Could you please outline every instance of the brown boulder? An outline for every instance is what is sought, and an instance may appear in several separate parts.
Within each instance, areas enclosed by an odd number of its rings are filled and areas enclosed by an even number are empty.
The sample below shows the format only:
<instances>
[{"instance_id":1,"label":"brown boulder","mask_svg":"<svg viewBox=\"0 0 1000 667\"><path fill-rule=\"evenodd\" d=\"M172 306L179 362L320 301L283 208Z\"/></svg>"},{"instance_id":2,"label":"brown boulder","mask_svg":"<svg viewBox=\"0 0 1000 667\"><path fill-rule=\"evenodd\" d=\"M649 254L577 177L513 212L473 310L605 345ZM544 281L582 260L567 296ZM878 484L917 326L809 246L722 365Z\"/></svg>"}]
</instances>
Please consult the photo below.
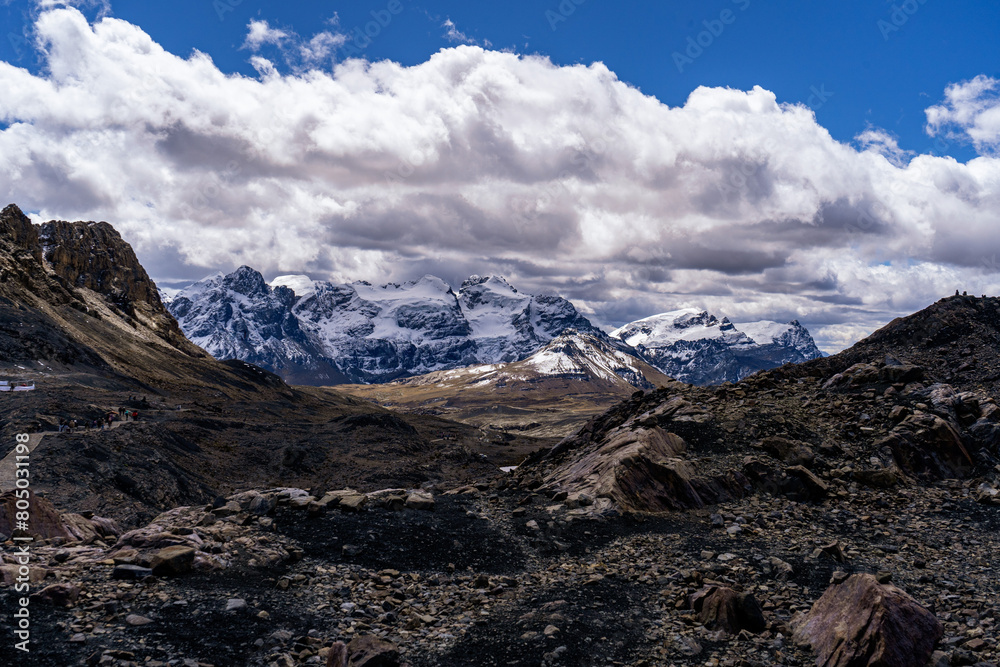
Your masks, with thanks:
<instances>
[{"instance_id":1,"label":"brown boulder","mask_svg":"<svg viewBox=\"0 0 1000 667\"><path fill-rule=\"evenodd\" d=\"M64 525L58 510L45 498L32 494L30 501L30 517L28 535L40 540L54 538L70 538L71 536ZM0 534L11 535L15 532L18 499L13 491L9 491L0 495Z\"/></svg>"},{"instance_id":2,"label":"brown boulder","mask_svg":"<svg viewBox=\"0 0 1000 667\"><path fill-rule=\"evenodd\" d=\"M178 545L164 548L157 552L150 561L150 566L155 576L175 576L184 574L191 571L196 551L192 548Z\"/></svg>"},{"instance_id":3,"label":"brown boulder","mask_svg":"<svg viewBox=\"0 0 1000 667\"><path fill-rule=\"evenodd\" d=\"M801 466L790 466L784 470L788 476L789 483L785 489L786 493L799 496L802 500L818 500L823 498L829 493L829 486L823 481L807 469Z\"/></svg>"},{"instance_id":4,"label":"brown boulder","mask_svg":"<svg viewBox=\"0 0 1000 667\"><path fill-rule=\"evenodd\" d=\"M350 667L401 667L400 654L397 647L391 643L369 635L365 635L353 638L346 648L351 658L348 663Z\"/></svg>"},{"instance_id":5,"label":"brown boulder","mask_svg":"<svg viewBox=\"0 0 1000 667\"><path fill-rule=\"evenodd\" d=\"M762 449L783 462L795 465L811 466L815 461L815 453L806 443L775 436L766 438L759 443Z\"/></svg>"},{"instance_id":6,"label":"brown boulder","mask_svg":"<svg viewBox=\"0 0 1000 667\"><path fill-rule=\"evenodd\" d=\"M333 644L330 649L327 658L327 667L348 667L348 659L347 646L342 642L338 641Z\"/></svg>"},{"instance_id":7,"label":"brown boulder","mask_svg":"<svg viewBox=\"0 0 1000 667\"><path fill-rule=\"evenodd\" d=\"M405 507L418 510L430 511L435 508L435 501L433 496L430 492L421 490L414 490L406 496Z\"/></svg>"},{"instance_id":8,"label":"brown boulder","mask_svg":"<svg viewBox=\"0 0 1000 667\"><path fill-rule=\"evenodd\" d=\"M927 475L939 479L964 477L973 467L972 458L963 443L961 435L952 424L936 415L919 412L908 417L893 429L891 433L876 444L877 449L887 445L900 468L909 473Z\"/></svg>"},{"instance_id":9,"label":"brown boulder","mask_svg":"<svg viewBox=\"0 0 1000 667\"><path fill-rule=\"evenodd\" d=\"M807 614L796 623L795 638L801 643L810 645L817 654L816 664L821 667L912 667L926 664L943 632L942 626L933 615L903 591L891 585L881 585L871 574L857 574L828 589Z\"/></svg>"},{"instance_id":10,"label":"brown boulder","mask_svg":"<svg viewBox=\"0 0 1000 667\"><path fill-rule=\"evenodd\" d=\"M80 588L76 585L65 583L56 583L48 586L32 596L33 599L59 607L71 607L77 600L80 594Z\"/></svg>"},{"instance_id":11,"label":"brown boulder","mask_svg":"<svg viewBox=\"0 0 1000 667\"><path fill-rule=\"evenodd\" d=\"M700 621L710 630L721 630L731 634L736 634L743 630L747 630L753 633L760 633L766 628L766 622L761 607L752 594L738 594L732 588L717 586L706 586L691 596L691 607L698 615Z\"/></svg>"}]
</instances>

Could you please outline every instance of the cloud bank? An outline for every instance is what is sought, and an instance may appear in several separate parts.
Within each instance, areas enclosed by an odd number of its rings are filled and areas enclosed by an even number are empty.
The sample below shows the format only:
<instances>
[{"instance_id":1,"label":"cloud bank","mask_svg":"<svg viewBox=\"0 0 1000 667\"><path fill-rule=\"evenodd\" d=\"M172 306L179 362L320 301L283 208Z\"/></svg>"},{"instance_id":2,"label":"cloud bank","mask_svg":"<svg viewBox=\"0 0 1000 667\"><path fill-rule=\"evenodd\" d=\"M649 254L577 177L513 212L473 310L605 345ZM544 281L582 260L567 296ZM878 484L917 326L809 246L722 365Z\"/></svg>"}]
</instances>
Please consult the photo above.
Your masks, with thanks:
<instances>
[{"instance_id":1,"label":"cloud bank","mask_svg":"<svg viewBox=\"0 0 1000 667\"><path fill-rule=\"evenodd\" d=\"M779 103L768 90L695 89L683 107L670 107L620 81L603 64L558 66L546 59L464 45L442 50L418 66L349 60L326 72L316 69L284 73L258 53L252 55L258 78L222 73L204 53L182 57L166 52L137 26L109 17L90 24L78 10L62 7L41 13L34 28L47 67L40 75L0 62L0 186L6 199L38 213L35 218L103 219L115 223L157 280L169 282L247 263L269 275L297 272L334 280L403 280L431 272L455 283L471 273L501 273L526 291L552 289L573 300L599 323L615 324L680 306L699 305L742 322L760 317L803 320L826 350L837 350L892 318L957 290L1000 292L1000 234L995 233L1000 202L1000 160L993 156L1000 136L995 80L984 77L949 87L941 104L928 110L928 132L976 143L983 156L969 162L904 152L892 137L873 127L852 146L834 141L806 106ZM249 26L247 48L282 40L267 23Z\"/></svg>"}]
</instances>

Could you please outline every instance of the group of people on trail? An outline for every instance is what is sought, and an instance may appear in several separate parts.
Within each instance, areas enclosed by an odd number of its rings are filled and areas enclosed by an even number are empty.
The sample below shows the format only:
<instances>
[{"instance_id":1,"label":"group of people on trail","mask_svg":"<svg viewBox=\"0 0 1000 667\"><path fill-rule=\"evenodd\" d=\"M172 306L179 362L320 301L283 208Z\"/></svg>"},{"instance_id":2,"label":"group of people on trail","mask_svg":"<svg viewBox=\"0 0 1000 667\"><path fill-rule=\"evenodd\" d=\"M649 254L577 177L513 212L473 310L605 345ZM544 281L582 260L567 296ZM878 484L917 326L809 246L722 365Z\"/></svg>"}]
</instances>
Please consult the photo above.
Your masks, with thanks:
<instances>
[{"instance_id":1,"label":"group of people on trail","mask_svg":"<svg viewBox=\"0 0 1000 667\"><path fill-rule=\"evenodd\" d=\"M108 412L102 418L92 420L84 419L79 420L75 419L61 419L58 428L58 432L74 432L81 429L88 431L92 429L97 430L105 430L111 427L112 423L116 421L137 421L139 415L138 411L120 407L116 412Z\"/></svg>"}]
</instances>

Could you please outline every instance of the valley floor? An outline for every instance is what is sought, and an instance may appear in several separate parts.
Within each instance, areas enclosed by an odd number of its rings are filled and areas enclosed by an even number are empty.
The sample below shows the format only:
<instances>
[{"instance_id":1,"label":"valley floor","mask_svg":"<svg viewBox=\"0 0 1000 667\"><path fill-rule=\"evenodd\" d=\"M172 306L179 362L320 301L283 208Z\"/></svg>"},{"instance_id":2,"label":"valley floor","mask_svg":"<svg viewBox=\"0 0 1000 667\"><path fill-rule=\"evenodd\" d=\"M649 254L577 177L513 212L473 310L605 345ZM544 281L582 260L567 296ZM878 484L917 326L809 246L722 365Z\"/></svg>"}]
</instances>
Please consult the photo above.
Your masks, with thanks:
<instances>
[{"instance_id":1,"label":"valley floor","mask_svg":"<svg viewBox=\"0 0 1000 667\"><path fill-rule=\"evenodd\" d=\"M393 641L413 667L604 665L811 665L815 659L810 650L792 644L789 621L812 605L838 573L871 572L905 590L934 612L946 627L936 665L993 665L1000 655L997 645L1000 589L994 557L1000 548L1000 509L976 504L959 481L885 492L867 489L812 505L772 496L754 496L708 509L657 515L597 516L592 508L575 508L523 490L506 489L502 480L454 495L437 495L433 511L370 507L354 514L337 510L313 516L283 499L269 517L244 510L213 522L202 507L170 512L147 535L198 536L205 549L230 563L220 571L138 581L114 581L111 549L42 547L36 552L58 580L80 584L83 594L73 607L33 606L33 652L24 665L274 665L325 664L325 646L365 633ZM690 595L712 581L755 595L764 610L768 628L761 634L727 635L707 629L689 608ZM0 635L11 636L10 618L0 618ZM3 589L0 605L12 609L12 591Z\"/></svg>"}]
</instances>

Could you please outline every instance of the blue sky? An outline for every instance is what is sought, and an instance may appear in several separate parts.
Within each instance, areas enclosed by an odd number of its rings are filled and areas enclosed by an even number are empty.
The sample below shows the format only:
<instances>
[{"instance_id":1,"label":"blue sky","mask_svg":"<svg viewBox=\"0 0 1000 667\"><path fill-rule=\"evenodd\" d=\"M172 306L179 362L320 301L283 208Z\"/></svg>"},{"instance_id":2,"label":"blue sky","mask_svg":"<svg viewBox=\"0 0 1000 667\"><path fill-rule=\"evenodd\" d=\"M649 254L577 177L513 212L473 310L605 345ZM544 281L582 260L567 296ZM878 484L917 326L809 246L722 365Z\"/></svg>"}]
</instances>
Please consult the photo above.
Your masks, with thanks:
<instances>
[{"instance_id":1,"label":"blue sky","mask_svg":"<svg viewBox=\"0 0 1000 667\"><path fill-rule=\"evenodd\" d=\"M815 1L722 0L623 4L589 0L475 3L411 1L269 3L250 0L179 0L168 4L125 0L21 0L0 4L5 29L0 49L0 193L37 219L107 219L130 241L157 284L173 288L246 263L273 277L293 273L337 281L401 282L432 273L456 285L471 274L501 274L525 292L560 292L600 325L611 327L659 312L697 306L738 321L799 319L829 353L957 289L979 294L1000 292L1000 5L983 0Z\"/></svg>"},{"instance_id":2,"label":"blue sky","mask_svg":"<svg viewBox=\"0 0 1000 667\"><path fill-rule=\"evenodd\" d=\"M909 3L872 0L843 0L839 2L732 0L614 3L600 0L535 2L521 0L479 3L444 1L429 3L400 0L403 11L361 52L371 60L390 59L410 66L424 61L437 50L456 44L441 25L448 19L471 40L494 48L547 55L557 64L604 62L619 78L672 106L681 105L696 86L724 86L747 90L758 84L776 94L779 101L812 105L819 121L839 141L850 141L870 124L898 135L901 148L922 153L949 154L964 162L976 154L966 142L936 142L924 132L926 107L938 101L947 84L984 74L1000 77L1000 4L986 0L913 0ZM388 2L256 2L252 0L176 0L167 4L140 0L114 0L104 12L140 26L170 52L187 56L194 48L209 54L221 70L253 75L244 41L249 20L257 19L306 37L330 28L334 15L345 33L372 21L372 12L385 12ZM36 2L14 1L3 8L8 35L0 45L0 59L32 69L39 61L16 37L31 33L31 17L37 13ZM700 38L707 47L690 63L674 57L700 53L688 41ZM83 8L92 17L100 12L96 7ZM731 22L723 23L719 16L728 10Z\"/></svg>"}]
</instances>

